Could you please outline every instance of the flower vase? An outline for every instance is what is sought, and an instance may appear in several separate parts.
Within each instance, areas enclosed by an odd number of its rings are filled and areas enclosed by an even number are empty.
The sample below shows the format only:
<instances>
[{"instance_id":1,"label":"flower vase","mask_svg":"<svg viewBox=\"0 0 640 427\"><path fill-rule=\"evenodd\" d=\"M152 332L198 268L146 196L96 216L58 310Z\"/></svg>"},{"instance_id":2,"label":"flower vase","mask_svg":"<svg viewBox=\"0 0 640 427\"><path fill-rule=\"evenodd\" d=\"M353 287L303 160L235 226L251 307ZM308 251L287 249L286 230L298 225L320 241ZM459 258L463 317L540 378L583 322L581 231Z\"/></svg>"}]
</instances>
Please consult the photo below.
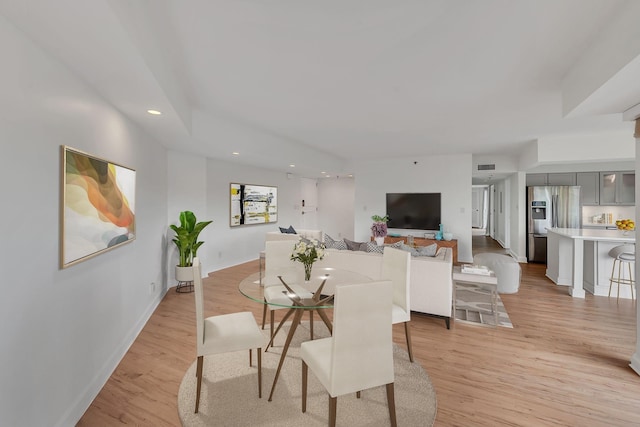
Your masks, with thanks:
<instances>
[{"instance_id":1,"label":"flower vase","mask_svg":"<svg viewBox=\"0 0 640 427\"><path fill-rule=\"evenodd\" d=\"M383 236L379 236L374 238L377 245L379 246L383 246L384 244L385 237Z\"/></svg>"},{"instance_id":2,"label":"flower vase","mask_svg":"<svg viewBox=\"0 0 640 427\"><path fill-rule=\"evenodd\" d=\"M305 274L304 278L305 282L308 282L310 280L311 276L311 272L313 264L314 263L304 263L304 270Z\"/></svg>"}]
</instances>

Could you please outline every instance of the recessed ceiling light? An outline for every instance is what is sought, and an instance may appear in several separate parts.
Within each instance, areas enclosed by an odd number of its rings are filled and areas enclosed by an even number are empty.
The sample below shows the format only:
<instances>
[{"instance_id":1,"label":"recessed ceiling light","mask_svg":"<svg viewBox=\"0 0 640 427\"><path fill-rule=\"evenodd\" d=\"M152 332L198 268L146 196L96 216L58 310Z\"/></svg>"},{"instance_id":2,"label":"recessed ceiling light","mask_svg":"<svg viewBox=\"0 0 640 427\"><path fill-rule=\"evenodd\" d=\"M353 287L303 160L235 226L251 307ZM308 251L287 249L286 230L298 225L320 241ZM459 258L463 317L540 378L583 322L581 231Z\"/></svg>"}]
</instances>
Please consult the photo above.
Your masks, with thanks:
<instances>
[{"instance_id":1,"label":"recessed ceiling light","mask_svg":"<svg viewBox=\"0 0 640 427\"><path fill-rule=\"evenodd\" d=\"M326 174L326 172L324 171L319 172L322 174Z\"/></svg>"},{"instance_id":2,"label":"recessed ceiling light","mask_svg":"<svg viewBox=\"0 0 640 427\"><path fill-rule=\"evenodd\" d=\"M296 166L293 164L288 165L292 168L293 168Z\"/></svg>"},{"instance_id":3,"label":"recessed ceiling light","mask_svg":"<svg viewBox=\"0 0 640 427\"><path fill-rule=\"evenodd\" d=\"M236 156L240 154L239 152L232 152L232 155L236 155Z\"/></svg>"},{"instance_id":4,"label":"recessed ceiling light","mask_svg":"<svg viewBox=\"0 0 640 427\"><path fill-rule=\"evenodd\" d=\"M148 113L152 115L159 115L163 114L161 112L157 110L150 109L146 111L148 112Z\"/></svg>"}]
</instances>

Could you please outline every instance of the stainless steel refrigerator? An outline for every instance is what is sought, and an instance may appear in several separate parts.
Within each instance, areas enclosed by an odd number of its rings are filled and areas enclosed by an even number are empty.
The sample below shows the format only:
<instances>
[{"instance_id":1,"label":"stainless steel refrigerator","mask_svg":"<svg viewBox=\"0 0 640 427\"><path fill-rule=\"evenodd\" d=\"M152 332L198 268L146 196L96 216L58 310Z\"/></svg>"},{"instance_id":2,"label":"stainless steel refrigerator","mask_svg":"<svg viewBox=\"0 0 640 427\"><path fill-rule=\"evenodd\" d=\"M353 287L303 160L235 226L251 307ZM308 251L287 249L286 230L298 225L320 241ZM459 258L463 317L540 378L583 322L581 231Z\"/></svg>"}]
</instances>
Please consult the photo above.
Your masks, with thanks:
<instances>
[{"instance_id":1,"label":"stainless steel refrigerator","mask_svg":"<svg viewBox=\"0 0 640 427\"><path fill-rule=\"evenodd\" d=\"M529 262L539 262L546 263L547 253L547 228L580 228L581 224L580 197L580 186L535 186L528 188L527 206L528 232L527 258Z\"/></svg>"}]
</instances>

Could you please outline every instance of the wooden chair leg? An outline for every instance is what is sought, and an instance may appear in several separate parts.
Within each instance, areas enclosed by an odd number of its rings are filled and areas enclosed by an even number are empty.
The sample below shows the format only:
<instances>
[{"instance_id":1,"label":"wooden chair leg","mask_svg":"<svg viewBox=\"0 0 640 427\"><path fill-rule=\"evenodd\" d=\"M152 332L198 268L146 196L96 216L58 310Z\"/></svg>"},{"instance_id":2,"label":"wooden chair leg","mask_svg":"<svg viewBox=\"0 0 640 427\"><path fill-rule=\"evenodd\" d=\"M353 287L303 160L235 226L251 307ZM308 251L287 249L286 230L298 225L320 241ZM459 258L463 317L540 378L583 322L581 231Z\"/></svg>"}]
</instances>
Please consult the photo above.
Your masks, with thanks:
<instances>
[{"instance_id":1,"label":"wooden chair leg","mask_svg":"<svg viewBox=\"0 0 640 427\"><path fill-rule=\"evenodd\" d=\"M313 310L309 310L310 318L310 339L313 340L314 338L314 333L313 314Z\"/></svg>"},{"instance_id":2,"label":"wooden chair leg","mask_svg":"<svg viewBox=\"0 0 640 427\"><path fill-rule=\"evenodd\" d=\"M329 424L328 422L329 427L335 427L336 425L337 400L337 397L331 397L329 394Z\"/></svg>"},{"instance_id":3,"label":"wooden chair leg","mask_svg":"<svg viewBox=\"0 0 640 427\"><path fill-rule=\"evenodd\" d=\"M263 306L262 324L262 329L264 330L266 318L267 308L267 304L265 299Z\"/></svg>"},{"instance_id":4,"label":"wooden chair leg","mask_svg":"<svg viewBox=\"0 0 640 427\"><path fill-rule=\"evenodd\" d=\"M261 398L262 394L262 349L258 348L257 354L258 364L258 384L259 398Z\"/></svg>"},{"instance_id":5,"label":"wooden chair leg","mask_svg":"<svg viewBox=\"0 0 640 427\"><path fill-rule=\"evenodd\" d=\"M308 367L307 365L303 360L302 365L302 412L304 413L306 412L307 394L307 387Z\"/></svg>"},{"instance_id":6,"label":"wooden chair leg","mask_svg":"<svg viewBox=\"0 0 640 427\"><path fill-rule=\"evenodd\" d=\"M199 409L199 402L201 390L202 377L203 365L203 356L198 356L197 361L196 375L197 381L196 391L195 412L196 413L198 413Z\"/></svg>"},{"instance_id":7,"label":"wooden chair leg","mask_svg":"<svg viewBox=\"0 0 640 427\"><path fill-rule=\"evenodd\" d=\"M249 365L251 368L252 364L252 349L249 349Z\"/></svg>"},{"instance_id":8,"label":"wooden chair leg","mask_svg":"<svg viewBox=\"0 0 640 427\"><path fill-rule=\"evenodd\" d=\"M393 427L397 427L396 412L395 408L394 387L394 383L390 383L386 385L387 398L391 425Z\"/></svg>"},{"instance_id":9,"label":"wooden chair leg","mask_svg":"<svg viewBox=\"0 0 640 427\"><path fill-rule=\"evenodd\" d=\"M273 339L274 335L274 319L275 313L274 315L274 310L270 310L270 338Z\"/></svg>"},{"instance_id":10,"label":"wooden chair leg","mask_svg":"<svg viewBox=\"0 0 640 427\"><path fill-rule=\"evenodd\" d=\"M356 396L359 400L361 397L361 391L357 391L356 394Z\"/></svg>"},{"instance_id":11,"label":"wooden chair leg","mask_svg":"<svg viewBox=\"0 0 640 427\"><path fill-rule=\"evenodd\" d=\"M406 336L407 346L410 362L413 363L414 361L412 349L411 339L409 322L405 322L404 324L405 328L405 332Z\"/></svg>"}]
</instances>

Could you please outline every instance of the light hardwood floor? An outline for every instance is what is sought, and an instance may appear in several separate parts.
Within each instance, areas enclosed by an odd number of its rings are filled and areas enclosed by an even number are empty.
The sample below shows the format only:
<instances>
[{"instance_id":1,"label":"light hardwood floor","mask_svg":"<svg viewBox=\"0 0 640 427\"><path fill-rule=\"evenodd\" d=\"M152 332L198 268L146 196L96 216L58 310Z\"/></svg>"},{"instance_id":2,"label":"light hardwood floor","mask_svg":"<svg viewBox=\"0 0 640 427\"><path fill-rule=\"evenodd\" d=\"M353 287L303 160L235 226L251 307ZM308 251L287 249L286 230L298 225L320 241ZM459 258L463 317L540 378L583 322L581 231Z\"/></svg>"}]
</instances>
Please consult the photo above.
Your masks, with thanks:
<instances>
[{"instance_id":1,"label":"light hardwood floor","mask_svg":"<svg viewBox=\"0 0 640 427\"><path fill-rule=\"evenodd\" d=\"M430 375L438 397L437 426L640 426L640 377L627 366L635 346L636 310L634 303L589 295L584 300L571 298L563 287L558 287L544 277L544 265L523 263L523 280L518 294L501 296L515 329L496 329L457 323L448 331L441 320L421 315L412 316L412 336L416 360ZM194 294L178 294L171 290L167 294L112 376L79 422L78 426L178 426L177 405L178 387L186 370L195 359ZM260 320L262 307L239 295L237 284L243 277L258 270L258 261L214 272L205 282L206 315L249 310ZM401 325L395 325L394 340L404 348L404 333ZM490 239L476 244L492 245Z\"/></svg>"}]
</instances>

